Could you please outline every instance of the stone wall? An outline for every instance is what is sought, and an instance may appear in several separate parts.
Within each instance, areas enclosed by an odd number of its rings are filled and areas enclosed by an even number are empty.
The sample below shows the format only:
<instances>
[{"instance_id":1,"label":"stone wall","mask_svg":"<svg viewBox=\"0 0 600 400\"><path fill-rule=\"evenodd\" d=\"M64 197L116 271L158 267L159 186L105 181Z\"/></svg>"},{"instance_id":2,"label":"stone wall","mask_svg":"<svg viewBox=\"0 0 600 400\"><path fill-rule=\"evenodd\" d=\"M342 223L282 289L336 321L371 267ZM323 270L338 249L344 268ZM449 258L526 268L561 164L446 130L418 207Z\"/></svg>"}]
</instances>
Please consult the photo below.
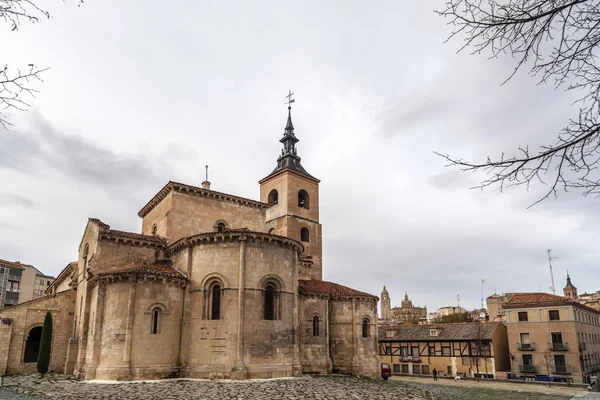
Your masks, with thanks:
<instances>
[{"instance_id":1,"label":"stone wall","mask_svg":"<svg viewBox=\"0 0 600 400\"><path fill-rule=\"evenodd\" d=\"M277 239L271 242L251 239L241 240L234 238L224 242L199 244L190 249L178 252L173 258L175 266L189 272L190 284L186 298L183 322L184 329L182 343L182 375L197 378L229 378L233 369L243 364L246 377L259 378L295 375L294 361L299 372L296 331L297 321L297 255L295 249L281 246ZM278 284L279 314L276 320L263 320L263 284L270 279ZM222 286L221 295L221 316L219 320L209 320L204 312L209 296L207 284L213 279L217 279ZM242 301L238 298L240 286L244 288ZM242 265L244 271L242 283L239 278Z\"/></svg>"},{"instance_id":2,"label":"stone wall","mask_svg":"<svg viewBox=\"0 0 600 400\"><path fill-rule=\"evenodd\" d=\"M143 219L142 233L151 234L152 224L157 224L157 233L172 242L181 238L204 232L212 232L216 230L215 225L220 221L224 222L227 228L233 229L240 228L247 228L254 231L266 232L265 217L265 209L257 206L249 206L226 200L178 192L172 192Z\"/></svg>"},{"instance_id":3,"label":"stone wall","mask_svg":"<svg viewBox=\"0 0 600 400\"><path fill-rule=\"evenodd\" d=\"M67 346L72 327L71 318L73 307L69 291L43 297L9 308L0 310L0 320L10 319L13 323L9 325L0 322L0 375L36 372L36 363L24 363L23 358L26 341L30 330L37 326L42 326L47 312L51 312L53 321L53 331L51 356L49 371L59 372L63 371L66 355Z\"/></svg>"},{"instance_id":4,"label":"stone wall","mask_svg":"<svg viewBox=\"0 0 600 400\"><path fill-rule=\"evenodd\" d=\"M329 354L329 299L325 296L300 296L299 320L300 326L299 332L300 340L300 357L303 373L307 373L330 374L332 366ZM315 335L313 321L315 317L318 318L318 331Z\"/></svg>"},{"instance_id":5,"label":"stone wall","mask_svg":"<svg viewBox=\"0 0 600 400\"><path fill-rule=\"evenodd\" d=\"M377 308L377 298L353 298L330 299L330 352L333 370L345 373L375 378L380 375L380 363L378 353ZM367 338L362 336L362 322L365 318L369 320L369 326Z\"/></svg>"}]
</instances>

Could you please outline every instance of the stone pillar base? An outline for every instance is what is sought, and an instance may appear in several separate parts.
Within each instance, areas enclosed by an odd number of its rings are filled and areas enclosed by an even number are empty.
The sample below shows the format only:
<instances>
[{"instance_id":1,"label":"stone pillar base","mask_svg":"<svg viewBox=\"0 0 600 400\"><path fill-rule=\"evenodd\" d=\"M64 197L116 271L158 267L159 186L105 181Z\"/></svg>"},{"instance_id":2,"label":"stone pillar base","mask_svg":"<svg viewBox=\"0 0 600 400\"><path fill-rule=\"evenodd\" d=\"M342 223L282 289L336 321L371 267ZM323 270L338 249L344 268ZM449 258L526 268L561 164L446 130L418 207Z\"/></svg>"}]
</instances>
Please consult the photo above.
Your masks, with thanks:
<instances>
[{"instance_id":1,"label":"stone pillar base","mask_svg":"<svg viewBox=\"0 0 600 400\"><path fill-rule=\"evenodd\" d=\"M78 347L78 342L76 338L71 338L68 345L67 350L66 360L64 368L64 374L69 375L73 375L74 373L75 365L77 361Z\"/></svg>"},{"instance_id":2,"label":"stone pillar base","mask_svg":"<svg viewBox=\"0 0 600 400\"><path fill-rule=\"evenodd\" d=\"M242 365L235 365L231 371L231 379L234 380L247 380L248 378L248 370L246 366L242 364Z\"/></svg>"},{"instance_id":3,"label":"stone pillar base","mask_svg":"<svg viewBox=\"0 0 600 400\"><path fill-rule=\"evenodd\" d=\"M292 376L297 377L302 375L302 365L299 363L293 363L292 368Z\"/></svg>"}]
</instances>

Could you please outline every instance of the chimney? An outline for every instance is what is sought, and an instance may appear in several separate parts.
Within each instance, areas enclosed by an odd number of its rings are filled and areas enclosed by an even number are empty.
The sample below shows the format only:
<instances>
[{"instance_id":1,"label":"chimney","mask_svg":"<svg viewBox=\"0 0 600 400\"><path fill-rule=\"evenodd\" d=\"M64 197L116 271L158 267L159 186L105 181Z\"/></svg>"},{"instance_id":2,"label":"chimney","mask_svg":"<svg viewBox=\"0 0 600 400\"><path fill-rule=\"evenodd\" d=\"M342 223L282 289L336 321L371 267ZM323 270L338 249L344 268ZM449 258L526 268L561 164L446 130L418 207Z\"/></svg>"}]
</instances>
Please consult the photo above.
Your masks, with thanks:
<instances>
[{"instance_id":1,"label":"chimney","mask_svg":"<svg viewBox=\"0 0 600 400\"><path fill-rule=\"evenodd\" d=\"M206 180L207 181L203 181L202 184L201 183L203 189L210 190L210 186L211 184L210 182Z\"/></svg>"}]
</instances>

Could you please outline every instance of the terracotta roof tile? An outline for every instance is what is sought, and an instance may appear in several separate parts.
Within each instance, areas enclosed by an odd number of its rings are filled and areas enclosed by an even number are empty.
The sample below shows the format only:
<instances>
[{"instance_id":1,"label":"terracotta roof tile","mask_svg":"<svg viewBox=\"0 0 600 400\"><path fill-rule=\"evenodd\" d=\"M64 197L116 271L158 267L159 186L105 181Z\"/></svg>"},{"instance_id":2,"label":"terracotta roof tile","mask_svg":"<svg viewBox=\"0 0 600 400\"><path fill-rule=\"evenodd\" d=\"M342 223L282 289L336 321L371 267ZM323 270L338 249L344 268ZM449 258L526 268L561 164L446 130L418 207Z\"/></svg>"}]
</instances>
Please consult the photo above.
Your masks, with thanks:
<instances>
[{"instance_id":1,"label":"terracotta roof tile","mask_svg":"<svg viewBox=\"0 0 600 400\"><path fill-rule=\"evenodd\" d=\"M451 323L427 325L408 325L384 327L380 327L379 332L379 340L384 341L445 341L460 340L491 339L495 331L501 323L499 322L482 323L476 322L466 322L464 323ZM430 329L438 329L437 336L430 336ZM392 329L396 334L392 337L387 337L386 332Z\"/></svg>"},{"instance_id":2,"label":"terracotta roof tile","mask_svg":"<svg viewBox=\"0 0 600 400\"><path fill-rule=\"evenodd\" d=\"M299 280L299 286L298 288L299 294L314 294L329 295L333 297L369 297L376 298L378 297L368 293L359 291L336 283L316 280Z\"/></svg>"},{"instance_id":3,"label":"terracotta roof tile","mask_svg":"<svg viewBox=\"0 0 600 400\"><path fill-rule=\"evenodd\" d=\"M114 271L97 274L100 277L111 275L152 275L186 279L188 278L181 272L173 267L171 260L161 260L148 265L140 265L132 267L127 267Z\"/></svg>"},{"instance_id":4,"label":"terracotta roof tile","mask_svg":"<svg viewBox=\"0 0 600 400\"><path fill-rule=\"evenodd\" d=\"M148 241L153 243L166 245L167 241L163 238L158 236L147 235L130 232L123 231L111 229L107 230L109 231L105 231L105 233L113 237L128 239Z\"/></svg>"},{"instance_id":5,"label":"terracotta roof tile","mask_svg":"<svg viewBox=\"0 0 600 400\"><path fill-rule=\"evenodd\" d=\"M0 260L0 267L16 269L23 270L25 270L25 265L27 264L22 264L19 262L13 262L1 259ZM26 265L29 266L31 265Z\"/></svg>"},{"instance_id":6,"label":"terracotta roof tile","mask_svg":"<svg viewBox=\"0 0 600 400\"><path fill-rule=\"evenodd\" d=\"M567 298L562 296L560 296L547 293L535 292L530 293L514 293L510 300L505 303L505 305L528 303L546 303L548 302L553 303L562 302L569 303L572 301Z\"/></svg>"}]
</instances>

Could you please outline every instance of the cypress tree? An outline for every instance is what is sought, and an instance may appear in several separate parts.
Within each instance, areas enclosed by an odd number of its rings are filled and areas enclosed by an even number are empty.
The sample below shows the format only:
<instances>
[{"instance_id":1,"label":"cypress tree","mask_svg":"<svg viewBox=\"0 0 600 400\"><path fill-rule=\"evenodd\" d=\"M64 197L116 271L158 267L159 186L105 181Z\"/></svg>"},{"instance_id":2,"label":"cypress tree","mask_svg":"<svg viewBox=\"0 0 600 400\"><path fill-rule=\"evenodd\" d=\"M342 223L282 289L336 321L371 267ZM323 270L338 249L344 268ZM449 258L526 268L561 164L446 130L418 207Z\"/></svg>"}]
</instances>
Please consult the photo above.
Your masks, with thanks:
<instances>
[{"instance_id":1,"label":"cypress tree","mask_svg":"<svg viewBox=\"0 0 600 400\"><path fill-rule=\"evenodd\" d=\"M52 334L52 317L50 312L47 312L45 318L41 336L40 348L39 351L37 365L37 371L43 376L48 370L50 359L51 348Z\"/></svg>"}]
</instances>

